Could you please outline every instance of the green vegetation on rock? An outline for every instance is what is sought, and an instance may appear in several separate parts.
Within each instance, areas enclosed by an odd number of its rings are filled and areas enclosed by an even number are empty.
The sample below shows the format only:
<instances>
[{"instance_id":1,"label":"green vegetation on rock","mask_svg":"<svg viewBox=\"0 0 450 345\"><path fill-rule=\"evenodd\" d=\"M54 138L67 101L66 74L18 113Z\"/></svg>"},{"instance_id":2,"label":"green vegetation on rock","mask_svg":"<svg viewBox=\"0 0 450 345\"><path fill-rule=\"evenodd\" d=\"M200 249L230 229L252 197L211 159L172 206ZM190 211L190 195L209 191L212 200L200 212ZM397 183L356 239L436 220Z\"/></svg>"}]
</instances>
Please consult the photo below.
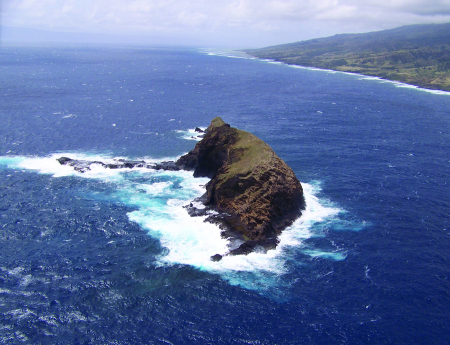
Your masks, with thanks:
<instances>
[{"instance_id":1,"label":"green vegetation on rock","mask_svg":"<svg viewBox=\"0 0 450 345\"><path fill-rule=\"evenodd\" d=\"M245 52L258 58L271 59L289 64L362 74L401 82L426 88L450 91L450 23L448 24L416 25L406 26L394 29L362 34L344 34L323 38L245 51Z\"/></svg>"}]
</instances>

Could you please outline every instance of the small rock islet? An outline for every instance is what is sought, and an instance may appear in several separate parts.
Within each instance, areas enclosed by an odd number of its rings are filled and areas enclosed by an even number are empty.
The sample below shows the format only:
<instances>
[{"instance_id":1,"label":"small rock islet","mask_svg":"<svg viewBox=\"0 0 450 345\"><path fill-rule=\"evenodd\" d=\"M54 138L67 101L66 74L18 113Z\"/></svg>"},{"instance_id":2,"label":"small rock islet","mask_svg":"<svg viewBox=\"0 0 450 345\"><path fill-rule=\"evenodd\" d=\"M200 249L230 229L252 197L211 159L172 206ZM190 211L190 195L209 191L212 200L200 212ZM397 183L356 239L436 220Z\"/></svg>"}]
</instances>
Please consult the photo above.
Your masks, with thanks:
<instances>
[{"instance_id":1,"label":"small rock islet","mask_svg":"<svg viewBox=\"0 0 450 345\"><path fill-rule=\"evenodd\" d=\"M141 167L162 170L184 170L193 171L194 177L207 177L211 180L206 185L206 191L204 195L184 207L191 216L207 216L205 221L216 224L223 230L222 235L230 238L231 247L227 255L247 254L257 249L267 250L275 248L278 243L278 235L300 217L305 207L305 203L302 186L292 170L266 143L252 134L232 127L217 116L204 132L203 137L196 145L194 149L174 162L148 163L141 161L118 160L114 163L107 164L97 161L83 161L62 157L58 159L60 164L73 166L78 172L87 172L92 164L97 164L110 169ZM219 261L223 257L220 253L211 257L211 261Z\"/></svg>"}]
</instances>

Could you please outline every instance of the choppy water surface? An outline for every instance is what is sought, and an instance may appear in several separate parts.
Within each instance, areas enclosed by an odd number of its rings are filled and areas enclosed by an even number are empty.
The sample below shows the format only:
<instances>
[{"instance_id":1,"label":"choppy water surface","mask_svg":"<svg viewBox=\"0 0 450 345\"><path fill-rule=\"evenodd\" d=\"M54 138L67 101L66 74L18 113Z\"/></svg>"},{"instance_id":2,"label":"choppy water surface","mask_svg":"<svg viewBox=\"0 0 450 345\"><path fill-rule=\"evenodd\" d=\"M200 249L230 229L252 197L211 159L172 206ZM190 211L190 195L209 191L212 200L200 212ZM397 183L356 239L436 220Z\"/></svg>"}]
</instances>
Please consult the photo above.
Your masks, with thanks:
<instances>
[{"instance_id":1,"label":"choppy water surface","mask_svg":"<svg viewBox=\"0 0 450 345\"><path fill-rule=\"evenodd\" d=\"M103 48L3 47L0 56L1 99L0 181L1 187L0 338L3 343L212 343L227 344L318 343L445 343L447 337L449 296L448 272L449 218L449 94L426 91L371 78L319 70L297 68L249 58L236 53L201 50ZM59 156L106 161L117 157L155 161L174 159L195 146L193 127L206 127L215 115L264 139L294 170L305 189L307 208L302 217L281 235L277 250L210 261L209 256L227 251L227 243L215 226L188 216L182 206L203 193L203 185L209 180L193 178L189 172L164 172L149 170L107 170L99 167L87 173L79 173L55 161Z\"/></svg>"}]
</instances>

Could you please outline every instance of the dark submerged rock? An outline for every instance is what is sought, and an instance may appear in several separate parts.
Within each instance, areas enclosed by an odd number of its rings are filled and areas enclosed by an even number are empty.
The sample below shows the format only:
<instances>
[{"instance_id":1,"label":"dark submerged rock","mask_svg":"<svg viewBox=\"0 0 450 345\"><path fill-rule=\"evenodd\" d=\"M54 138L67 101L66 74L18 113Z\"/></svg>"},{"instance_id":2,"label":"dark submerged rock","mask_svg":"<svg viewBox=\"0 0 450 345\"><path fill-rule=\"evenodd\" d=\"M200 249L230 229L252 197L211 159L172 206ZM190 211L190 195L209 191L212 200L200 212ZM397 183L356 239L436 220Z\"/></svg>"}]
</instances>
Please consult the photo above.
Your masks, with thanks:
<instances>
[{"instance_id":1,"label":"dark submerged rock","mask_svg":"<svg viewBox=\"0 0 450 345\"><path fill-rule=\"evenodd\" d=\"M200 208L195 207L193 204L193 203L188 204L190 205L182 206L187 209L188 214L192 217L205 216L209 214L210 208L206 207Z\"/></svg>"},{"instance_id":2,"label":"dark submerged rock","mask_svg":"<svg viewBox=\"0 0 450 345\"><path fill-rule=\"evenodd\" d=\"M91 170L91 165L95 165L96 164L106 167L106 166L103 162L97 161L74 160L67 157L62 157L56 160L62 165L67 165L71 166L77 171L83 173L87 171Z\"/></svg>"},{"instance_id":3,"label":"dark submerged rock","mask_svg":"<svg viewBox=\"0 0 450 345\"><path fill-rule=\"evenodd\" d=\"M276 237L273 237L265 240L253 241L246 241L240 245L239 246L238 248L234 249L229 252L230 255L246 255L258 249L265 252L271 249L275 249L279 241Z\"/></svg>"},{"instance_id":4,"label":"dark submerged rock","mask_svg":"<svg viewBox=\"0 0 450 345\"><path fill-rule=\"evenodd\" d=\"M73 160L67 157L61 157L56 160L62 165L65 165L72 161L73 161Z\"/></svg>"},{"instance_id":5,"label":"dark submerged rock","mask_svg":"<svg viewBox=\"0 0 450 345\"><path fill-rule=\"evenodd\" d=\"M164 170L177 171L182 169L173 161L164 161L164 162L152 164L148 165L147 167L157 170Z\"/></svg>"},{"instance_id":6,"label":"dark submerged rock","mask_svg":"<svg viewBox=\"0 0 450 345\"><path fill-rule=\"evenodd\" d=\"M174 171L181 170L180 166L173 161L165 161L158 163L147 163L144 161L137 161L118 159L113 163L105 163L98 161L76 160L66 157L61 157L56 160L62 165L67 165L72 166L75 170L83 173L87 171L91 170L91 165L98 164L105 168L112 169L122 169L145 168L159 170L167 170Z\"/></svg>"},{"instance_id":7,"label":"dark submerged rock","mask_svg":"<svg viewBox=\"0 0 450 345\"><path fill-rule=\"evenodd\" d=\"M222 259L222 255L218 254L216 254L210 257L211 261L217 262L221 260Z\"/></svg>"}]
</instances>

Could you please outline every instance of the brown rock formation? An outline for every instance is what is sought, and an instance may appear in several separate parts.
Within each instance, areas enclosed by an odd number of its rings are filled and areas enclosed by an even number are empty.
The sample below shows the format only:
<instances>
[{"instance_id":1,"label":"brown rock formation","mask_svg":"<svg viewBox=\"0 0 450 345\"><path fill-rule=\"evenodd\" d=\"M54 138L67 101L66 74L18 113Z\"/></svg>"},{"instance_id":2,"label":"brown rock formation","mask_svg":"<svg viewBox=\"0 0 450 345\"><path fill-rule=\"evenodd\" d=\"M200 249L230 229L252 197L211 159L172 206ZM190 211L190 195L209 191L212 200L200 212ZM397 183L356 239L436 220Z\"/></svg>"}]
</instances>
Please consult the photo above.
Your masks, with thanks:
<instances>
[{"instance_id":1,"label":"brown rock formation","mask_svg":"<svg viewBox=\"0 0 450 345\"><path fill-rule=\"evenodd\" d=\"M276 236L300 216L304 206L304 200L302 187L291 168L275 154L273 150L265 143L250 133L231 127L219 118L214 118L206 131L205 137L197 144L193 150L178 160L176 164L185 170L194 170L194 176L198 177L202 176L212 178L206 186L206 193L203 199L205 205L219 211L220 216L210 216L210 221L217 221L233 232L240 234L247 242L233 254L249 253L258 243L267 246L276 245Z\"/></svg>"}]
</instances>

